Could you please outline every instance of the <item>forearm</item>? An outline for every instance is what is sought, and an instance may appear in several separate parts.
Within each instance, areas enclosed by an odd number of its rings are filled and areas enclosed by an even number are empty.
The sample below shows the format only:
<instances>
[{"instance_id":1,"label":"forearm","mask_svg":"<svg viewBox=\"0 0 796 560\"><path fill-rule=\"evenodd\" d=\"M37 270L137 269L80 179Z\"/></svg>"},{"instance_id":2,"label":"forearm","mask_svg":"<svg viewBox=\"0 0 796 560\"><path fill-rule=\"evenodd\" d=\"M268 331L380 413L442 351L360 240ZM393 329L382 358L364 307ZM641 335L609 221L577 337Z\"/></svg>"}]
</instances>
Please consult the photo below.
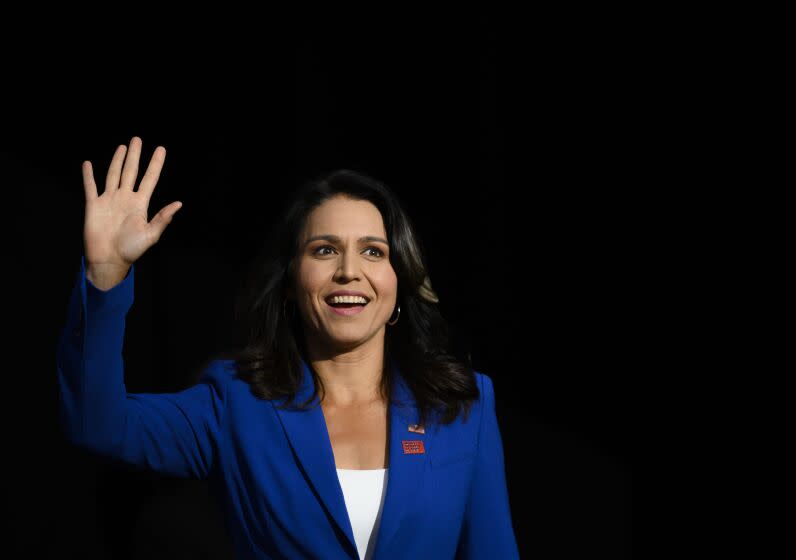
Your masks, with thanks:
<instances>
[{"instance_id":1,"label":"forearm","mask_svg":"<svg viewBox=\"0 0 796 560\"><path fill-rule=\"evenodd\" d=\"M118 281L112 290L101 291L88 282L88 268L83 266L70 297L67 323L59 338L57 356L57 371L61 396L60 405L61 421L68 437L75 442L101 452L111 452L124 428L126 395L122 354L125 326L125 316L132 302L132 280L122 285Z\"/></svg>"},{"instance_id":2,"label":"forearm","mask_svg":"<svg viewBox=\"0 0 796 560\"><path fill-rule=\"evenodd\" d=\"M103 291L90 284L85 275L85 267L81 265L81 271L70 298L66 325L59 338L56 356L57 373L60 393L60 421L68 440L98 454L116 458L130 464L175 476L198 478L206 477L213 463L214 443L218 437L220 418L224 408L223 399L225 381L229 373L219 361L214 362L198 384L176 393L127 393L124 381L124 366L122 353L125 330L125 316L133 301L134 270L111 290Z\"/></svg>"}]
</instances>

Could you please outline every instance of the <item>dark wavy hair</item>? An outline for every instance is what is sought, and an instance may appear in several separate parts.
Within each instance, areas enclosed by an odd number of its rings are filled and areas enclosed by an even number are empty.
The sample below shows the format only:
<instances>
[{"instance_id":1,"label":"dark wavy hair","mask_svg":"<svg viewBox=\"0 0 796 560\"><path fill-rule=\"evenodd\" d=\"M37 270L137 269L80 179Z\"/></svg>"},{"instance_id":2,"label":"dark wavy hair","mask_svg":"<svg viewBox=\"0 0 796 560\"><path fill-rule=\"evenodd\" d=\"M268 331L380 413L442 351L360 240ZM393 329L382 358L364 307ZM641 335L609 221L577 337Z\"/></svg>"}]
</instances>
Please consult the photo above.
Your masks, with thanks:
<instances>
[{"instance_id":1,"label":"dark wavy hair","mask_svg":"<svg viewBox=\"0 0 796 560\"><path fill-rule=\"evenodd\" d=\"M418 404L421 425L434 418L445 424L453 422L462 411L466 421L473 401L478 398L479 392L469 356L459 360L450 349L450 330L438 307L438 298L432 288L422 254L422 248L409 218L401 206L397 197L386 185L361 172L342 168L306 181L295 192L271 230L259 255L254 258L235 303L235 349L224 353L224 357L235 360L238 377L249 383L252 393L262 399L288 398L282 407L292 407L302 379L301 359L306 357L302 323L293 301L286 296L292 283L299 253L300 236L311 211L332 197L341 196L371 202L381 213L390 247L389 258L398 280L398 301L401 311L397 323L386 328L384 369L380 389L383 398L390 400L393 373L389 366L394 359ZM324 383L313 370L315 389L311 398L297 406L303 410L314 400Z\"/></svg>"}]
</instances>

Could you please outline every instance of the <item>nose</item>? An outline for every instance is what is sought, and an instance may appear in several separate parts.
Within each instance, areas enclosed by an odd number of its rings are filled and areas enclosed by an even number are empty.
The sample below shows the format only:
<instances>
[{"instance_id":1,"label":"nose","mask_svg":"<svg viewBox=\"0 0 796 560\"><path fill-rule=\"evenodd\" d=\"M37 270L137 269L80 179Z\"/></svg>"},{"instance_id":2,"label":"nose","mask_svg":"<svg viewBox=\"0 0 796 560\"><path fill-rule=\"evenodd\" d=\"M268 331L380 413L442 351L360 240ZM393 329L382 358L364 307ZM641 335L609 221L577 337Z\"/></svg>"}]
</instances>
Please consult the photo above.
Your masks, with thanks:
<instances>
[{"instance_id":1,"label":"nose","mask_svg":"<svg viewBox=\"0 0 796 560\"><path fill-rule=\"evenodd\" d=\"M359 279L359 267L356 253L353 251L348 251L343 252L339 259L339 265L335 275L335 280L340 281L350 281L354 279Z\"/></svg>"}]
</instances>

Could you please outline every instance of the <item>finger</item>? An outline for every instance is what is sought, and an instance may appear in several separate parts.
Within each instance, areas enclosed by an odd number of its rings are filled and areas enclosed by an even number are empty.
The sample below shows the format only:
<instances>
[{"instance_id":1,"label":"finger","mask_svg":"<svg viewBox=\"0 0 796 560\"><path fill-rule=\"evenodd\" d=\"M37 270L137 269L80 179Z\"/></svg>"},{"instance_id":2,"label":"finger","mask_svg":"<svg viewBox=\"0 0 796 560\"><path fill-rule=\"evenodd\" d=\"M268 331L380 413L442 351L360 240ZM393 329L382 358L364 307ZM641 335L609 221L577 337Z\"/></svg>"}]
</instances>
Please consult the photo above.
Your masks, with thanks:
<instances>
[{"instance_id":1,"label":"finger","mask_svg":"<svg viewBox=\"0 0 796 560\"><path fill-rule=\"evenodd\" d=\"M180 201L176 201L160 210L150 222L150 233L153 243L159 240L164 230L171 222L177 211L182 207L182 203Z\"/></svg>"},{"instance_id":2,"label":"finger","mask_svg":"<svg viewBox=\"0 0 796 560\"><path fill-rule=\"evenodd\" d=\"M138 166L140 155L142 142L139 137L133 137L130 143L121 177L120 189L125 189L132 191L134 188L138 173Z\"/></svg>"},{"instance_id":3,"label":"finger","mask_svg":"<svg viewBox=\"0 0 796 560\"><path fill-rule=\"evenodd\" d=\"M92 165L90 161L83 161L82 168L83 182L86 201L93 199L98 197L97 189L93 174Z\"/></svg>"},{"instance_id":4,"label":"finger","mask_svg":"<svg viewBox=\"0 0 796 560\"><path fill-rule=\"evenodd\" d=\"M159 145L155 150L150 160L149 164L138 188L137 192L142 193L149 199L159 179L162 168L165 160L166 152L165 148Z\"/></svg>"},{"instance_id":5,"label":"finger","mask_svg":"<svg viewBox=\"0 0 796 560\"><path fill-rule=\"evenodd\" d=\"M105 189L104 192L115 191L118 187L122 166L127 148L125 145L120 145L115 152L107 173Z\"/></svg>"}]
</instances>

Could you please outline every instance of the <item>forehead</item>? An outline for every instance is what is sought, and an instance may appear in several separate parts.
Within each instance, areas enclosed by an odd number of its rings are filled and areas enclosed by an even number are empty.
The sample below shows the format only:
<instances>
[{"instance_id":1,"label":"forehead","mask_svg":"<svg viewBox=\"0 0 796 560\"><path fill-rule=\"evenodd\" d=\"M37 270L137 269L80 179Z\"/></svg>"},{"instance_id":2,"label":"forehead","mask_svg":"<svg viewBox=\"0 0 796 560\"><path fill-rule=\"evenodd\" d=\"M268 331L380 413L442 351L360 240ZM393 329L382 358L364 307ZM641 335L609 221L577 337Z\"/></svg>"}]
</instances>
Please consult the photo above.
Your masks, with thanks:
<instances>
[{"instance_id":1,"label":"forehead","mask_svg":"<svg viewBox=\"0 0 796 560\"><path fill-rule=\"evenodd\" d=\"M304 230L304 237L327 234L340 236L351 235L378 235L386 237L385 229L382 217L378 209L371 202L362 200L355 200L343 197L335 197L326 201L316 208L308 215Z\"/></svg>"}]
</instances>

